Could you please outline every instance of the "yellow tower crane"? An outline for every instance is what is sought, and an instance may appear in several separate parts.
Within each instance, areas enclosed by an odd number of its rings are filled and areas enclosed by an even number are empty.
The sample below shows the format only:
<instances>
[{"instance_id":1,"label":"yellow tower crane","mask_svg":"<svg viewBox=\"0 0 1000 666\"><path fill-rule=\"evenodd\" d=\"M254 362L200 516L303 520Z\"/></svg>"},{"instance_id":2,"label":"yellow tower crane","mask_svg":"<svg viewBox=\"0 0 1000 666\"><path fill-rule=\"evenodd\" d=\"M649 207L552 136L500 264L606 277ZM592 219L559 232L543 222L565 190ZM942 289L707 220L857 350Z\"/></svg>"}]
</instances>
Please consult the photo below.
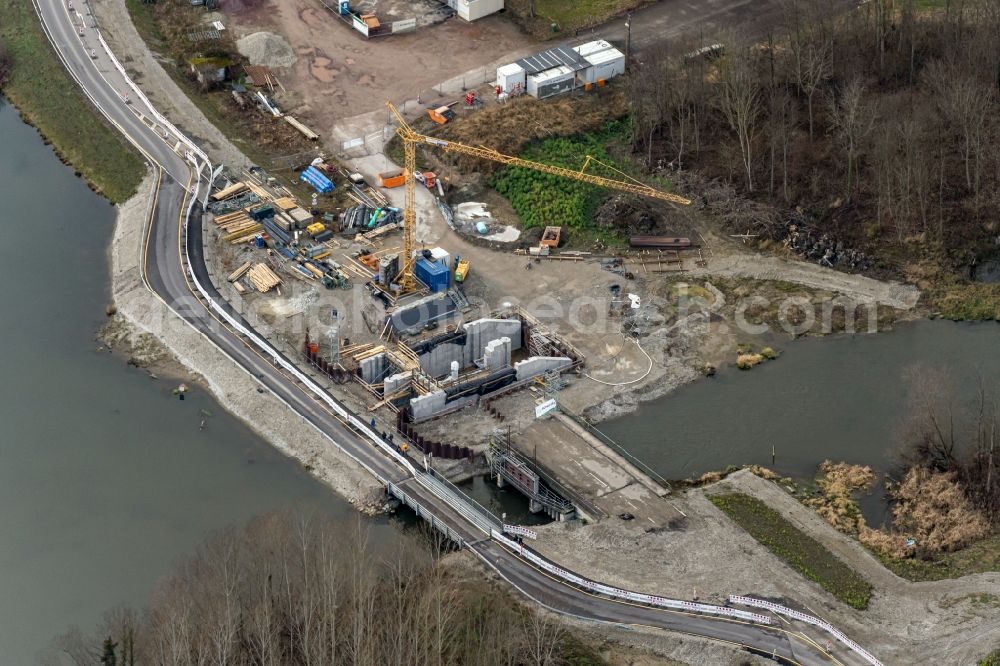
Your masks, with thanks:
<instances>
[{"instance_id":1,"label":"yellow tower crane","mask_svg":"<svg viewBox=\"0 0 1000 666\"><path fill-rule=\"evenodd\" d=\"M473 156L510 166L521 167L572 179L612 189L688 206L691 200L673 194L661 191L642 183L588 155L580 170L549 165L503 154L495 150L482 147L476 147L424 135L414 131L391 102L385 103L400 124L396 131L404 145L405 204L403 220L403 259L402 268L396 280L403 294L416 290L416 279L414 275L416 243L415 177L416 169L416 145L421 144L436 147L448 152ZM592 161L621 174L630 181L620 181L585 172Z\"/></svg>"}]
</instances>

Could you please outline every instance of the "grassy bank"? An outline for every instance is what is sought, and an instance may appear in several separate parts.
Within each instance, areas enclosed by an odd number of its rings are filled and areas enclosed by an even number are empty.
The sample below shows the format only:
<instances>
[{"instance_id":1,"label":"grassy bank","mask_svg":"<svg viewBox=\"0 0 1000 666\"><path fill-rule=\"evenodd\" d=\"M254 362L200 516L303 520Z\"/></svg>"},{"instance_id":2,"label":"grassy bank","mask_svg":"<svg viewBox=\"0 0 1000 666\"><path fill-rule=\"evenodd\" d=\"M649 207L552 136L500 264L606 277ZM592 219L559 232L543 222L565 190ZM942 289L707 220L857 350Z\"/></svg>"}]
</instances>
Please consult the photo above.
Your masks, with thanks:
<instances>
[{"instance_id":1,"label":"grassy bank","mask_svg":"<svg viewBox=\"0 0 1000 666\"><path fill-rule=\"evenodd\" d=\"M792 525L776 511L757 499L740 493L709 496L711 501L759 542L788 564L807 578L817 583L840 600L857 609L866 609L871 596L872 586L815 540L803 533Z\"/></svg>"},{"instance_id":2,"label":"grassy bank","mask_svg":"<svg viewBox=\"0 0 1000 666\"><path fill-rule=\"evenodd\" d=\"M1000 648L992 652L978 662L977 666L1000 666Z\"/></svg>"},{"instance_id":3,"label":"grassy bank","mask_svg":"<svg viewBox=\"0 0 1000 666\"><path fill-rule=\"evenodd\" d=\"M43 32L31 2L24 0L0 0L0 35L6 43L12 62L11 76L3 92L20 111L23 117L37 128L63 159L85 178L94 190L116 203L123 202L135 192L145 172L143 161L138 154L125 140L92 106L62 65Z\"/></svg>"}]
</instances>

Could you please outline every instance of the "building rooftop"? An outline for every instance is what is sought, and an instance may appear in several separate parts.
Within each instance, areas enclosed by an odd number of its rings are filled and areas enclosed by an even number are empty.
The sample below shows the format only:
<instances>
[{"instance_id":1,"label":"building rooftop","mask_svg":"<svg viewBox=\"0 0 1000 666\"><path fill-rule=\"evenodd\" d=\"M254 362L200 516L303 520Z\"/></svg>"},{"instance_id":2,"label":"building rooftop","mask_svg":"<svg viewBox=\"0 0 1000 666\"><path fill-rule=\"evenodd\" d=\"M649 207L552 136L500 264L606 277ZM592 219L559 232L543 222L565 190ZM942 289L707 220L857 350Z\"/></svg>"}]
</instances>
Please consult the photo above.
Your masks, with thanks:
<instances>
[{"instance_id":1,"label":"building rooftop","mask_svg":"<svg viewBox=\"0 0 1000 666\"><path fill-rule=\"evenodd\" d=\"M584 70L588 67L587 61L576 51L566 46L560 46L517 61L515 63L521 67L530 75L560 66L564 66L574 71Z\"/></svg>"}]
</instances>

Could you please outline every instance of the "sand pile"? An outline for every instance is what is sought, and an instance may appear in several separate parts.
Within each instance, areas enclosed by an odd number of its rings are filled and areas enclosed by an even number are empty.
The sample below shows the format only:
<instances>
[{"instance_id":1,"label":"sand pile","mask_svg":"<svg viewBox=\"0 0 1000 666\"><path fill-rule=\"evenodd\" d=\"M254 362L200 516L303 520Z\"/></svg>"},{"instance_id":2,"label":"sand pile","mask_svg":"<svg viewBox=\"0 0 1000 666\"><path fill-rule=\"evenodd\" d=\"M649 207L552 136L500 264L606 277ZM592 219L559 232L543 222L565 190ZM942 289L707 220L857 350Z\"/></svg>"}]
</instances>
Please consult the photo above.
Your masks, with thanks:
<instances>
[{"instance_id":1,"label":"sand pile","mask_svg":"<svg viewBox=\"0 0 1000 666\"><path fill-rule=\"evenodd\" d=\"M279 68L292 66L297 61L297 56L289 43L281 36L268 32L256 32L238 40L237 45L239 52L250 60L251 64Z\"/></svg>"}]
</instances>

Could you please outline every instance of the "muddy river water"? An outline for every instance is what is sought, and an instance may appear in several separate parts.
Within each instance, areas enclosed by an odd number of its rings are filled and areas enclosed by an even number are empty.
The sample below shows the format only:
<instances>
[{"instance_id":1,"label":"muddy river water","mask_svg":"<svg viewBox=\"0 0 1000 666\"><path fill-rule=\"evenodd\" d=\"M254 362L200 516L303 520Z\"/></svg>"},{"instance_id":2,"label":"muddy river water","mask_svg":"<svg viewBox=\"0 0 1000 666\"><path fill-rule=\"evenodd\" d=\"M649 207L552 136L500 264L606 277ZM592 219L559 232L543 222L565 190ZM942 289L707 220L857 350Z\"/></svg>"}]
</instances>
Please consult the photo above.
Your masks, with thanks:
<instances>
[{"instance_id":1,"label":"muddy river water","mask_svg":"<svg viewBox=\"0 0 1000 666\"><path fill-rule=\"evenodd\" d=\"M349 517L354 510L305 473L298 464L273 450L197 388L183 403L171 394L175 381L155 380L99 347L94 338L109 300L107 249L113 230L114 210L60 162L10 106L0 107L0 218L4 239L0 244L0 476L0 640L5 664L32 664L55 636L74 623L89 631L107 609L120 604L143 606L155 581L214 530L276 508L319 510Z\"/></svg>"},{"instance_id":2,"label":"muddy river water","mask_svg":"<svg viewBox=\"0 0 1000 666\"><path fill-rule=\"evenodd\" d=\"M1000 326L992 322L971 324L942 321L922 321L900 324L888 332L790 340L777 344L781 357L748 371L726 368L713 378L700 379L656 401L645 403L637 412L602 424L601 429L666 478L688 478L732 464L759 464L772 467L772 447L776 472L798 478L812 478L823 459L870 465L878 471L891 471L898 462L903 440L904 422L910 412L912 384L908 379L919 366L946 369L969 401L974 399L980 377L995 387L1000 386Z\"/></svg>"},{"instance_id":3,"label":"muddy river water","mask_svg":"<svg viewBox=\"0 0 1000 666\"><path fill-rule=\"evenodd\" d=\"M357 514L352 507L222 409L211 396L195 386L182 402L172 394L178 380L151 379L147 371L127 366L122 358L100 349L94 335L106 320L105 307L110 302L108 248L114 225L114 208L87 188L0 96L0 224L4 239L0 244L0 586L0 642L3 664L51 663L53 637L74 625L91 632L105 611L119 605L144 606L155 583L212 532L273 510L317 511L352 520ZM507 512L512 521L532 523L525 499L476 480L467 490L498 514ZM391 530L417 525L413 515L403 511L398 519L364 520L371 527L373 547Z\"/></svg>"}]
</instances>

